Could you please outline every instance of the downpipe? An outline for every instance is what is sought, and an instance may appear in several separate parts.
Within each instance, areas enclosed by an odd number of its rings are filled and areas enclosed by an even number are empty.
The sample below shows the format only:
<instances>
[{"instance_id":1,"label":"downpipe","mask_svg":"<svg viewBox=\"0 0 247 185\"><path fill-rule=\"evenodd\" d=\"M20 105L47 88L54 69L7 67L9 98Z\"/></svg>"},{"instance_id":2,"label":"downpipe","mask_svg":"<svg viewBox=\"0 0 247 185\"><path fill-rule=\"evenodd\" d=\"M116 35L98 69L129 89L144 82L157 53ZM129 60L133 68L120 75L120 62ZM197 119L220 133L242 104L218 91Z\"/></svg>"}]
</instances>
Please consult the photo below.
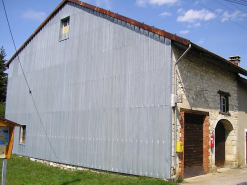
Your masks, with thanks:
<instances>
[{"instance_id":1,"label":"downpipe","mask_svg":"<svg viewBox=\"0 0 247 185\"><path fill-rule=\"evenodd\" d=\"M177 163L177 155L176 151L177 135L177 103L175 103L174 112L174 140L174 166L172 167L174 171L176 171ZM189 47L187 49L180 57L176 62L174 66L174 82L175 80L174 84L175 88L174 86L174 92L177 97L177 71L176 69L177 65L181 60L188 52L191 48L191 44L189 44Z\"/></svg>"}]
</instances>

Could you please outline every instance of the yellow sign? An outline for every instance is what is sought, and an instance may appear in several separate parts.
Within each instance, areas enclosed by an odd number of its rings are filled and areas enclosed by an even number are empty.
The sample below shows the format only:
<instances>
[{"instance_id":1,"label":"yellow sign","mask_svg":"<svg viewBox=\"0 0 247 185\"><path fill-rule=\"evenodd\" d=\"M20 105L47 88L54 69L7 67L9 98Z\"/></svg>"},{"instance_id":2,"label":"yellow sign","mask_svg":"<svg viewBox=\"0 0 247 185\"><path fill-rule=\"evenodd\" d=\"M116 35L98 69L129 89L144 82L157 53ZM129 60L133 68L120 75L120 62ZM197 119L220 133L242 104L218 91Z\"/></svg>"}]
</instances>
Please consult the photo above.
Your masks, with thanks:
<instances>
[{"instance_id":1,"label":"yellow sign","mask_svg":"<svg viewBox=\"0 0 247 185\"><path fill-rule=\"evenodd\" d=\"M183 152L183 143L181 142L177 142L176 145L176 152L180 153Z\"/></svg>"}]
</instances>

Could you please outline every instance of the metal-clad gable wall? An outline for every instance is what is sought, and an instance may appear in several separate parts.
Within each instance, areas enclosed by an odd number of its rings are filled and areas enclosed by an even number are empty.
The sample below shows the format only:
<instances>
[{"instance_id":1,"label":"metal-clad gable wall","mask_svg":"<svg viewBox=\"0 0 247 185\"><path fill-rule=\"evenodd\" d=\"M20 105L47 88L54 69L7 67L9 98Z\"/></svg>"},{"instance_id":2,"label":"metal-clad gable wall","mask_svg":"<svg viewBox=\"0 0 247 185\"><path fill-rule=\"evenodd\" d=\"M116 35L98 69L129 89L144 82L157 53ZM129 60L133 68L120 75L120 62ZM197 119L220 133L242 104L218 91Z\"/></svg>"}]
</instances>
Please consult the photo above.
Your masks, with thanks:
<instances>
[{"instance_id":1,"label":"metal-clad gable wall","mask_svg":"<svg viewBox=\"0 0 247 185\"><path fill-rule=\"evenodd\" d=\"M15 131L14 153L21 155L74 165L110 171L139 175L164 178L170 178L171 154L171 117L170 96L172 91L171 40L165 38L113 18L68 2L47 23L19 54L20 58L45 130L45 132L41 124L22 74L17 58L10 64L8 84L6 118L27 126L26 145L19 144L19 130ZM60 20L70 15L70 22L69 39L59 41Z\"/></svg>"}]
</instances>

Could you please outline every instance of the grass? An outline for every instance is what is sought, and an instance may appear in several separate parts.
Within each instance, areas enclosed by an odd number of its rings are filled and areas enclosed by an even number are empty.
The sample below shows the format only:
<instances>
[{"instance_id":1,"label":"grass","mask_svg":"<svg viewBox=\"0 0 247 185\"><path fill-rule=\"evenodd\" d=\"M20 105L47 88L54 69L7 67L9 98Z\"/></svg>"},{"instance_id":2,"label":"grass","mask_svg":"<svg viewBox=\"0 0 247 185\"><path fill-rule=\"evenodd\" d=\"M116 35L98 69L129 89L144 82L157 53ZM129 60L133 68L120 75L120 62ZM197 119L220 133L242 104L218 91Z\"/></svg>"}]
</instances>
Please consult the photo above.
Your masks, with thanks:
<instances>
[{"instance_id":1,"label":"grass","mask_svg":"<svg viewBox=\"0 0 247 185\"><path fill-rule=\"evenodd\" d=\"M6 184L9 185L90 185L123 185L132 185L136 184L141 185L176 185L173 183L168 183L161 179L150 178L144 177L128 176L111 173L105 173L101 172L99 173L93 172L89 170L81 171L76 170L74 171L69 170L65 170L55 167L48 166L40 163L30 161L28 158L23 157L19 157L15 155L12 155L12 158L7 160L7 171ZM0 161L2 165L2 160L0 160Z\"/></svg>"}]
</instances>

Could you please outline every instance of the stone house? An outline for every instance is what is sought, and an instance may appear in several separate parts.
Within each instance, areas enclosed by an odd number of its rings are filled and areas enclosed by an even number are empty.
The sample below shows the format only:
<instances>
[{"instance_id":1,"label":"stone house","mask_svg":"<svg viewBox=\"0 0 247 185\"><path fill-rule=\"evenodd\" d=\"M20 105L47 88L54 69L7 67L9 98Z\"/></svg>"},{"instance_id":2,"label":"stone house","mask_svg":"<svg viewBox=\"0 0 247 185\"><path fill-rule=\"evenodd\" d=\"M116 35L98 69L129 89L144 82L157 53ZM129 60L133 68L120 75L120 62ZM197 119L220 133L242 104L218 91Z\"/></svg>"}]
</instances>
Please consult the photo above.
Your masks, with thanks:
<instances>
[{"instance_id":1,"label":"stone house","mask_svg":"<svg viewBox=\"0 0 247 185\"><path fill-rule=\"evenodd\" d=\"M239 77L238 80L238 103L239 101L238 108L238 121L237 126L238 130L237 141L237 158L238 160L239 166L242 166L247 164L247 110L247 106L246 102L247 98L247 80L241 77Z\"/></svg>"},{"instance_id":2,"label":"stone house","mask_svg":"<svg viewBox=\"0 0 247 185\"><path fill-rule=\"evenodd\" d=\"M15 139L13 152L17 154L43 160L64 164L129 174L169 179L173 175L179 175L183 176L193 168L197 168L207 173L216 166L231 165L237 165L237 134L239 102L238 95L238 78L239 74L247 76L247 71L186 39L123 16L76 0L64 0L60 4L35 31L6 64L9 69L6 108L6 118L14 121L23 125L15 134ZM184 144L184 151L177 152L176 148L178 140ZM210 141L211 135L215 135L215 147L210 148Z\"/></svg>"},{"instance_id":3,"label":"stone house","mask_svg":"<svg viewBox=\"0 0 247 185\"><path fill-rule=\"evenodd\" d=\"M178 95L181 100L177 104L177 122L181 123L177 127L177 140L184 142L184 151L178 158L179 167L181 175L186 174L190 175L190 173L196 171L200 173L198 166L202 166L205 172L208 172L216 167L228 166L229 167L235 167L239 164L237 155L239 149L237 143L242 139L238 138L238 129L239 125L245 125L243 117L239 117L239 105L243 104L243 97L247 94L240 96L238 89L239 79L239 74L246 75L246 71L241 68L241 72L235 69L239 69L238 64L233 61L228 61L195 45L195 51L190 51L176 67L178 76L177 81ZM180 56L183 51L179 50L178 47L173 47L174 55ZM215 142L213 147L211 147L211 138L212 134L215 138ZM176 57L174 57L174 62L176 62Z\"/></svg>"}]
</instances>

